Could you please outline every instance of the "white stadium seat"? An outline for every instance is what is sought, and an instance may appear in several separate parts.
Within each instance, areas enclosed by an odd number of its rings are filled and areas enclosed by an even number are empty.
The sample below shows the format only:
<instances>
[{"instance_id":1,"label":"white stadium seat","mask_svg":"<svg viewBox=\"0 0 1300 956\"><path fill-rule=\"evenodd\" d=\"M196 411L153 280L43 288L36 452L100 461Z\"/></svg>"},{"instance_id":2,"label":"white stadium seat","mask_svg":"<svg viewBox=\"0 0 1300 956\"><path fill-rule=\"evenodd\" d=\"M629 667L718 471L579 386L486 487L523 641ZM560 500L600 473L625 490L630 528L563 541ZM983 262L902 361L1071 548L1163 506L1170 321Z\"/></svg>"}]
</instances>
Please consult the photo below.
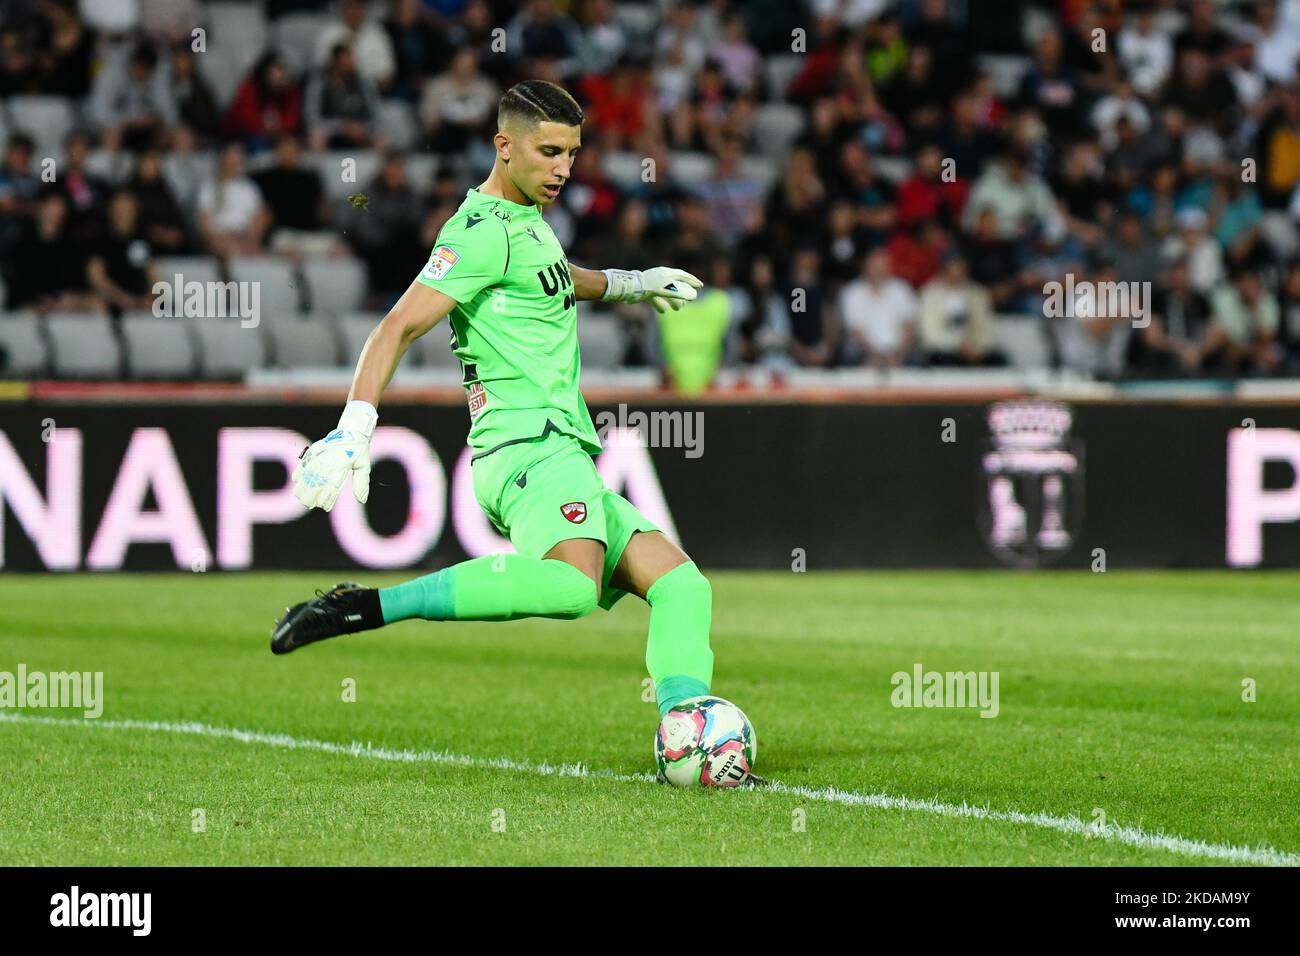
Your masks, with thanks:
<instances>
[{"instance_id":1,"label":"white stadium seat","mask_svg":"<svg viewBox=\"0 0 1300 956\"><path fill-rule=\"evenodd\" d=\"M118 378L121 371L121 349L107 315L76 313L53 313L46 317L46 325L52 350L53 367L56 377L74 379Z\"/></svg>"},{"instance_id":2,"label":"white stadium seat","mask_svg":"<svg viewBox=\"0 0 1300 956\"><path fill-rule=\"evenodd\" d=\"M269 256L233 257L227 262L230 279L238 283L257 283L259 309L262 316L291 314L296 316L301 310L301 280L292 263L285 259Z\"/></svg>"},{"instance_id":3,"label":"white stadium seat","mask_svg":"<svg viewBox=\"0 0 1300 956\"><path fill-rule=\"evenodd\" d=\"M9 123L10 130L23 132L32 137L36 147L34 162L38 167L42 158L63 156L63 139L77 124L76 117L68 99L57 96L33 95L24 94L8 97Z\"/></svg>"},{"instance_id":4,"label":"white stadium seat","mask_svg":"<svg viewBox=\"0 0 1300 956\"><path fill-rule=\"evenodd\" d=\"M624 343L618 319L611 315L597 315L587 314L581 318L579 326L579 340L581 352L581 360L583 368L614 368L620 366L624 351Z\"/></svg>"},{"instance_id":5,"label":"white stadium seat","mask_svg":"<svg viewBox=\"0 0 1300 956\"><path fill-rule=\"evenodd\" d=\"M263 321L276 365L285 368L300 368L331 367L340 365L340 354L337 328L329 315L317 314L304 318L281 316L272 316ZM356 356L352 356L350 361L355 361Z\"/></svg>"},{"instance_id":6,"label":"white stadium seat","mask_svg":"<svg viewBox=\"0 0 1300 956\"><path fill-rule=\"evenodd\" d=\"M37 316L31 312L0 313L0 351L4 356L0 361L0 379L35 378L45 373L49 360L49 350L41 330Z\"/></svg>"},{"instance_id":7,"label":"white stadium seat","mask_svg":"<svg viewBox=\"0 0 1300 956\"><path fill-rule=\"evenodd\" d=\"M204 283L222 281L222 276L219 262L216 258L207 256L164 256L156 259L155 263L161 282L174 283L176 275L181 275L183 283L193 281Z\"/></svg>"},{"instance_id":8,"label":"white stadium seat","mask_svg":"<svg viewBox=\"0 0 1300 956\"><path fill-rule=\"evenodd\" d=\"M414 147L419 137L419 128L412 110L408 104L399 100L385 100L381 102L376 120L376 129L378 133L388 138L390 147L404 152Z\"/></svg>"},{"instance_id":9,"label":"white stadium seat","mask_svg":"<svg viewBox=\"0 0 1300 956\"><path fill-rule=\"evenodd\" d=\"M331 16L323 13L292 13L279 18L274 24L272 31L275 47L292 74L300 78L310 71L318 37L331 21Z\"/></svg>"},{"instance_id":10,"label":"white stadium seat","mask_svg":"<svg viewBox=\"0 0 1300 956\"><path fill-rule=\"evenodd\" d=\"M352 194L364 192L378 175L382 162L380 154L372 150L324 151L310 156L321 175L327 197L333 201L341 200ZM355 160L355 181L343 181L343 162L347 159Z\"/></svg>"},{"instance_id":11,"label":"white stadium seat","mask_svg":"<svg viewBox=\"0 0 1300 956\"><path fill-rule=\"evenodd\" d=\"M1049 346L1044 336L1040 318L1033 315L1001 315L996 318L997 343L1006 356L1011 367L1021 369L1043 368L1048 366L1050 359Z\"/></svg>"},{"instance_id":12,"label":"white stadium seat","mask_svg":"<svg viewBox=\"0 0 1300 956\"><path fill-rule=\"evenodd\" d=\"M185 319L190 325L199 344L200 369L202 376L209 379L239 379L251 369L264 365L266 361L266 348L261 327L244 327L238 318L213 318Z\"/></svg>"},{"instance_id":13,"label":"white stadium seat","mask_svg":"<svg viewBox=\"0 0 1300 956\"><path fill-rule=\"evenodd\" d=\"M328 258L310 258L303 261L303 274L306 282L312 309L318 312L327 312L338 315L346 314L359 309L367 291L367 279L365 266L360 260L349 257L332 257Z\"/></svg>"},{"instance_id":14,"label":"white stadium seat","mask_svg":"<svg viewBox=\"0 0 1300 956\"><path fill-rule=\"evenodd\" d=\"M148 312L132 312L123 316L121 328L126 349L128 370L133 378L178 380L192 378L196 371L196 351L189 323L182 319L167 317L159 318Z\"/></svg>"},{"instance_id":15,"label":"white stadium seat","mask_svg":"<svg viewBox=\"0 0 1300 956\"><path fill-rule=\"evenodd\" d=\"M780 55L764 57L764 69L765 77L771 96L777 100L785 100L790 84L799 73L807 61L806 55L791 53Z\"/></svg>"},{"instance_id":16,"label":"white stadium seat","mask_svg":"<svg viewBox=\"0 0 1300 956\"><path fill-rule=\"evenodd\" d=\"M206 51L197 58L199 67L221 106L228 107L236 90L267 44L268 29L263 14L261 4L233 2L210 2L204 5L207 16L206 29Z\"/></svg>"},{"instance_id":17,"label":"white stadium seat","mask_svg":"<svg viewBox=\"0 0 1300 956\"><path fill-rule=\"evenodd\" d=\"M803 112L799 107L782 103L772 103L760 106L756 109L754 120L754 132L760 150L766 155L779 158L785 155L804 128L804 119Z\"/></svg>"}]
</instances>

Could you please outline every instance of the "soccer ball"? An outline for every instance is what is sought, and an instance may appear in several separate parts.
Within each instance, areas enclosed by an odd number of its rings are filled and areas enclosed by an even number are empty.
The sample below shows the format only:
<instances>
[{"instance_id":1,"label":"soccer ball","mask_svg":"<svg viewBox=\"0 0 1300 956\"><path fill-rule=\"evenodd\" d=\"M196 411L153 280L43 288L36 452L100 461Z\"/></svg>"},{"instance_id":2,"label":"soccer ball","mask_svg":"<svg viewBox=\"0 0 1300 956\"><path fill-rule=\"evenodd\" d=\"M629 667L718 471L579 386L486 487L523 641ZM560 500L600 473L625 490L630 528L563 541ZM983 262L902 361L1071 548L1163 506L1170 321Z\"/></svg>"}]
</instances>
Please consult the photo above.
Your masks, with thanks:
<instances>
[{"instance_id":1,"label":"soccer ball","mask_svg":"<svg viewBox=\"0 0 1300 956\"><path fill-rule=\"evenodd\" d=\"M658 780L682 787L737 787L744 783L751 773L756 758L757 740L752 724L741 709L727 700L712 696L699 696L678 703L663 717L655 737L655 754Z\"/></svg>"}]
</instances>

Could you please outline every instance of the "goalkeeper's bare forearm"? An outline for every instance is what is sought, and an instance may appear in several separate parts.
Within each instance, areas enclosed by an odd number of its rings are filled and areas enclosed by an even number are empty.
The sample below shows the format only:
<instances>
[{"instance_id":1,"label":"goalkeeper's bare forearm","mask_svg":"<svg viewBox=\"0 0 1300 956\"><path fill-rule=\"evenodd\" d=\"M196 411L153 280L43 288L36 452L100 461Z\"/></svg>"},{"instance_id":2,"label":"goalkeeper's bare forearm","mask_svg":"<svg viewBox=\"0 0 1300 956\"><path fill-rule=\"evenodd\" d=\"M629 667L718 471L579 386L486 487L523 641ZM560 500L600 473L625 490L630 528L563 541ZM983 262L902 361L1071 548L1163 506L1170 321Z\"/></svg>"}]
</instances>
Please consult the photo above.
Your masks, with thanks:
<instances>
[{"instance_id":1,"label":"goalkeeper's bare forearm","mask_svg":"<svg viewBox=\"0 0 1300 956\"><path fill-rule=\"evenodd\" d=\"M435 327L457 304L452 298L418 281L413 282L394 306L369 335L358 360L348 400L366 401L376 408L399 363L412 342Z\"/></svg>"}]
</instances>

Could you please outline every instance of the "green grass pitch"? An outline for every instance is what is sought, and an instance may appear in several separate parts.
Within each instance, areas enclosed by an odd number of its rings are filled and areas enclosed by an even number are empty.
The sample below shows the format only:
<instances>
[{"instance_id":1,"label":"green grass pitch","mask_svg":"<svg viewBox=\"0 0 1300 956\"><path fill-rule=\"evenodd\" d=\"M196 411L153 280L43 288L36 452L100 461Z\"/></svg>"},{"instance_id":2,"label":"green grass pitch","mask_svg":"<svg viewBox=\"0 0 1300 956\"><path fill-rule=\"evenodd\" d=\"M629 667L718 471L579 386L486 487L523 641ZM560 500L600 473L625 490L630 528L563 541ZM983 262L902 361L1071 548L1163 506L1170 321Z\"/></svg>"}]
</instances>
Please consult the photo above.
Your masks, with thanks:
<instances>
[{"instance_id":1,"label":"green grass pitch","mask_svg":"<svg viewBox=\"0 0 1300 956\"><path fill-rule=\"evenodd\" d=\"M9 864L113 865L118 864L602 864L1209 865L1299 862L1300 574L1142 571L1105 572L714 573L715 692L744 706L758 730L757 770L785 787L729 792L681 791L648 782L657 712L641 695L647 607L633 599L575 622L456 624L410 622L273 657L268 651L269 628L284 606L348 576L376 586L410 576L372 573L0 576L0 671L103 671L105 710L97 722L68 711L0 710L0 858ZM895 709L890 676L918 664L937 671L998 671L1001 712L987 720L971 709ZM368 755L312 745L356 741L388 749ZM1243 701L1243 680L1254 680L1257 700ZM591 772L545 772L578 763Z\"/></svg>"}]
</instances>

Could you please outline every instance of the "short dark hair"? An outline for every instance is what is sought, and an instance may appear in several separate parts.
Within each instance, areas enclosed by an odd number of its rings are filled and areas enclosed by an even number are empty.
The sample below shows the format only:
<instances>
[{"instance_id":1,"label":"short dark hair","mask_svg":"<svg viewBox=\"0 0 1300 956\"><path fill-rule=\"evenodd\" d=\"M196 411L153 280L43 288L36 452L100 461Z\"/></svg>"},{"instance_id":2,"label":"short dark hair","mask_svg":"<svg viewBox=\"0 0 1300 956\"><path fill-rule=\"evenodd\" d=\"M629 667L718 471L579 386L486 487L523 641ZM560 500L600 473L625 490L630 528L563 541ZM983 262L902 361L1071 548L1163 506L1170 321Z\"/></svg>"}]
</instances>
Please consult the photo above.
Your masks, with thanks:
<instances>
[{"instance_id":1,"label":"short dark hair","mask_svg":"<svg viewBox=\"0 0 1300 956\"><path fill-rule=\"evenodd\" d=\"M506 91L499 104L498 117L498 129L502 129L513 120L521 119L532 125L546 121L555 122L570 126L580 126L584 119L583 110L570 94L558 85L542 80L527 80L516 84Z\"/></svg>"}]
</instances>

